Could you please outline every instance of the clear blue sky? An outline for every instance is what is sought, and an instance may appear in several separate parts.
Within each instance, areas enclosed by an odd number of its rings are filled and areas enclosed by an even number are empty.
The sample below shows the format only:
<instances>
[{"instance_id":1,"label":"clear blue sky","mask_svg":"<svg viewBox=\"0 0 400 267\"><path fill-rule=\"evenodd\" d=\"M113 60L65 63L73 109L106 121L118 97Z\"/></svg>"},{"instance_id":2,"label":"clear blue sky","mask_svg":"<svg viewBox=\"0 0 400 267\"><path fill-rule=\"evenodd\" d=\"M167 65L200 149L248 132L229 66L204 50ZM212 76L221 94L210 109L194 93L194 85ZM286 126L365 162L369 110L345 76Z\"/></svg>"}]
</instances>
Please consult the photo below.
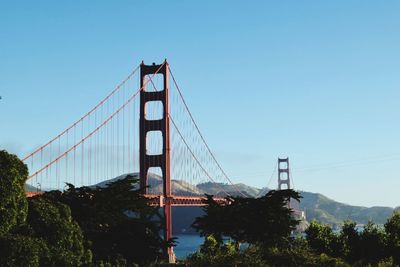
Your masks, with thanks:
<instances>
[{"instance_id":1,"label":"clear blue sky","mask_svg":"<svg viewBox=\"0 0 400 267\"><path fill-rule=\"evenodd\" d=\"M260 187L266 186L278 156L290 156L296 189L322 193L341 202L368 206L381 205L400 206L400 177L398 169L400 161L400 1L234 1L0 1L0 96L0 146L20 155L45 142L78 118L103 97L141 60L158 62L168 58L199 124L221 162L234 181ZM276 186L275 179L269 186Z\"/></svg>"}]
</instances>

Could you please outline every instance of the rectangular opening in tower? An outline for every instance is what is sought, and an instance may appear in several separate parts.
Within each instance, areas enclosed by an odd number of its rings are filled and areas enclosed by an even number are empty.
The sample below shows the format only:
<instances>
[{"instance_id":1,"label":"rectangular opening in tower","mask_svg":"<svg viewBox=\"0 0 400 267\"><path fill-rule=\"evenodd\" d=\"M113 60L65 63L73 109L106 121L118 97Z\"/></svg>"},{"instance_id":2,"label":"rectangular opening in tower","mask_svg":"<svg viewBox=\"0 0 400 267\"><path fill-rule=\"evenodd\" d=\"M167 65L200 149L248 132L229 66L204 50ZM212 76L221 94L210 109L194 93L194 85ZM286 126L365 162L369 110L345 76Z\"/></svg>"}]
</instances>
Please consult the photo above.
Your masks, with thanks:
<instances>
[{"instance_id":1,"label":"rectangular opening in tower","mask_svg":"<svg viewBox=\"0 0 400 267\"><path fill-rule=\"evenodd\" d=\"M163 91L164 89L164 75L159 73L155 74L149 74L144 76L144 84L146 84L145 88L144 89L145 92L150 92Z\"/></svg>"},{"instance_id":2,"label":"rectangular opening in tower","mask_svg":"<svg viewBox=\"0 0 400 267\"><path fill-rule=\"evenodd\" d=\"M159 155L163 154L163 136L161 131L148 131L146 135L146 154L149 155Z\"/></svg>"},{"instance_id":3,"label":"rectangular opening in tower","mask_svg":"<svg viewBox=\"0 0 400 267\"><path fill-rule=\"evenodd\" d=\"M164 107L162 101L149 101L145 103L145 119L148 120L160 120L164 118Z\"/></svg>"},{"instance_id":4,"label":"rectangular opening in tower","mask_svg":"<svg viewBox=\"0 0 400 267\"><path fill-rule=\"evenodd\" d=\"M148 192L150 194L162 194L163 190L163 176L162 169L159 167L150 167L148 170L147 176L148 178L148 187L149 185Z\"/></svg>"},{"instance_id":5,"label":"rectangular opening in tower","mask_svg":"<svg viewBox=\"0 0 400 267\"><path fill-rule=\"evenodd\" d=\"M286 172L281 172L279 175L279 179L283 181L287 181L289 178L288 173Z\"/></svg>"},{"instance_id":6,"label":"rectangular opening in tower","mask_svg":"<svg viewBox=\"0 0 400 267\"><path fill-rule=\"evenodd\" d=\"M288 186L289 185L285 183L281 183L283 184L280 184L280 188L281 190L285 190L289 189Z\"/></svg>"},{"instance_id":7,"label":"rectangular opening in tower","mask_svg":"<svg viewBox=\"0 0 400 267\"><path fill-rule=\"evenodd\" d=\"M287 169L288 167L288 162L286 161L282 161L280 162L279 163L279 169Z\"/></svg>"}]
</instances>

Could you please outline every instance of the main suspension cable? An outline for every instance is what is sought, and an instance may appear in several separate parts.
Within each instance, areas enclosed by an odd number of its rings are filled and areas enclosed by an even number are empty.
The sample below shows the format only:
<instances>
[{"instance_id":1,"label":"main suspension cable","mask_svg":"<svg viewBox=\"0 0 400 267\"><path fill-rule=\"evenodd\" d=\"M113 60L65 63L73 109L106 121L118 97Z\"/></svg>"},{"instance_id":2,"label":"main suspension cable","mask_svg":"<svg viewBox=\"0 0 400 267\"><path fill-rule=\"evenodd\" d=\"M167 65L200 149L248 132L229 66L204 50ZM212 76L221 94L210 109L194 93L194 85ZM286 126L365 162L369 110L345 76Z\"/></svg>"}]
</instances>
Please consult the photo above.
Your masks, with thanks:
<instances>
[{"instance_id":1,"label":"main suspension cable","mask_svg":"<svg viewBox=\"0 0 400 267\"><path fill-rule=\"evenodd\" d=\"M37 153L45 148L61 137L71 129L81 122L95 111L101 106L113 95L134 75L137 71L139 69L140 65L138 65L127 77L127 78L120 83L116 88L101 101L93 108L77 121L63 131L58 135L49 141L49 142L35 150L35 151L23 158L22 161L25 161L36 154Z\"/></svg>"}]
</instances>

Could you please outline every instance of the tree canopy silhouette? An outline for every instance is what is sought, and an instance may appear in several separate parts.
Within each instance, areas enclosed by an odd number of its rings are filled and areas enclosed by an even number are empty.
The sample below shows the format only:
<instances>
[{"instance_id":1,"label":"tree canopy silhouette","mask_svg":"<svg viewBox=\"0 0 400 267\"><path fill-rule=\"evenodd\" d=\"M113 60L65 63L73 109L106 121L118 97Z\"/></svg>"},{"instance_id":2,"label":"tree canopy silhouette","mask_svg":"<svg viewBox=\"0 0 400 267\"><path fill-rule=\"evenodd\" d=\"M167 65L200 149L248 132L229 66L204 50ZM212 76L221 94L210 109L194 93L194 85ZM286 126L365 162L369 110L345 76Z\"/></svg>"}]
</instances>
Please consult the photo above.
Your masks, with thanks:
<instances>
[{"instance_id":1,"label":"tree canopy silhouette","mask_svg":"<svg viewBox=\"0 0 400 267\"><path fill-rule=\"evenodd\" d=\"M45 200L40 196L27 200L24 189L24 185L28 176L28 171L27 166L14 155L12 155L3 150L0 153L0 266L47 266L51 265L72 266L78 266L90 261L90 251L85 251L83 244L83 238L80 227L71 219L69 207L58 202Z\"/></svg>"},{"instance_id":2,"label":"tree canopy silhouette","mask_svg":"<svg viewBox=\"0 0 400 267\"><path fill-rule=\"evenodd\" d=\"M154 219L157 214L158 208L148 205L148 201L141 193L137 186L138 180L133 177L128 175L126 178L112 182L102 187L84 187L76 188L72 184L68 184L68 188L62 193L58 191L47 192L42 197L62 202L71 208L72 216L79 224L85 237L88 247L92 250L95 261L103 261L114 262L122 258L126 260L128 264L135 263L148 263L162 257L162 253L168 244L160 237L161 225Z\"/></svg>"},{"instance_id":3,"label":"tree canopy silhouette","mask_svg":"<svg viewBox=\"0 0 400 267\"><path fill-rule=\"evenodd\" d=\"M277 191L273 190L268 192L265 196L258 198L226 197L228 205L222 205L213 200L212 195L207 195L206 206L204 207L205 215L196 219L192 226L204 236L213 235L220 244L224 235L227 236L238 242L246 242L252 244L262 244L266 246L271 246L283 241L288 238L299 222L291 216L291 210L287 205L290 198L300 200L300 195L296 192L292 190L283 190Z\"/></svg>"},{"instance_id":4,"label":"tree canopy silhouette","mask_svg":"<svg viewBox=\"0 0 400 267\"><path fill-rule=\"evenodd\" d=\"M28 210L28 205L25 194L24 186L28 176L28 167L14 155L10 154L4 150L0 150L0 235L5 234L22 225L26 223L25 222Z\"/></svg>"},{"instance_id":5,"label":"tree canopy silhouette","mask_svg":"<svg viewBox=\"0 0 400 267\"><path fill-rule=\"evenodd\" d=\"M77 188L70 184L64 192L52 191L27 199L25 195L24 186L28 176L27 166L15 156L0 150L0 266L92 266L103 265L122 266L139 264L144 265L155 262L162 257L164 249L172 242L166 242L160 237L161 224L154 219L158 212L158 208L149 206L148 201L141 193L137 185L138 180L131 176L113 182L103 187L85 187Z\"/></svg>"}]
</instances>

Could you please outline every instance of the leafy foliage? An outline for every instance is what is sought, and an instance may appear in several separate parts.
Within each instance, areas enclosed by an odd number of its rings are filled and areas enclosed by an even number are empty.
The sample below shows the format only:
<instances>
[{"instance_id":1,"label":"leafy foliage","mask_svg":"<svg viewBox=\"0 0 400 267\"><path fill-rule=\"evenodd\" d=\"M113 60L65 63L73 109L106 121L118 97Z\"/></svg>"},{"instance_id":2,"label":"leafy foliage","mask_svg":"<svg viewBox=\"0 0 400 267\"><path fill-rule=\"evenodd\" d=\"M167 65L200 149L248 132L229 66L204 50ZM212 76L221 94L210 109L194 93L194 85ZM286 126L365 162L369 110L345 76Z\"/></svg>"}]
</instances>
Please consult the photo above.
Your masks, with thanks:
<instances>
[{"instance_id":1,"label":"leafy foliage","mask_svg":"<svg viewBox=\"0 0 400 267\"><path fill-rule=\"evenodd\" d=\"M345 267L350 266L340 259L334 258L324 254L316 254L310 249L305 240L301 238L295 239L287 246L275 246L266 248L261 245L251 245L244 249L239 249L234 243L230 242L226 244L219 244L212 236L208 236L199 251L189 256L186 262L188 266L260 266L308 266L312 267L329 266L338 266Z\"/></svg>"},{"instance_id":2,"label":"leafy foliage","mask_svg":"<svg viewBox=\"0 0 400 267\"><path fill-rule=\"evenodd\" d=\"M17 235L13 234L13 235L8 234L0 237L0 266L13 266L17 267L22 266L40 266L43 262L43 258L48 255L48 248L46 244L42 239L34 238L29 236Z\"/></svg>"},{"instance_id":3,"label":"leafy foliage","mask_svg":"<svg viewBox=\"0 0 400 267\"><path fill-rule=\"evenodd\" d=\"M381 260L385 258L386 254L385 252L386 248L386 234L383 228L378 226L371 222L365 225L363 230L360 235L360 249L361 253L360 258L363 262L373 264L377 264Z\"/></svg>"},{"instance_id":4,"label":"leafy foliage","mask_svg":"<svg viewBox=\"0 0 400 267\"><path fill-rule=\"evenodd\" d=\"M394 209L389 207L370 207L354 206L341 203L331 199L321 194L302 191L299 192L303 198L300 204L300 210L307 210L307 218L311 220L313 219L326 224L337 227L341 226L345 220L350 219L355 221L360 224L366 224L370 220L371 220L378 224L384 224L394 211ZM218 195L221 190L221 188L235 196L237 195L237 191L239 191L250 197L258 197L266 194L271 189L265 188L261 189L245 185L246 184L237 184L234 186L228 184L207 182L208 183L199 184L195 187L191 189L187 187L185 192L189 195L194 194L198 194L201 192L213 195ZM174 229L187 229L190 223L181 228L177 228L180 224L174 225ZM193 213L192 218L192 222L198 215ZM196 207L191 207L192 209L196 209ZM183 217L188 217L184 215Z\"/></svg>"},{"instance_id":5,"label":"leafy foliage","mask_svg":"<svg viewBox=\"0 0 400 267\"><path fill-rule=\"evenodd\" d=\"M229 205L221 205L214 201L211 195L207 195L206 205L204 209L205 215L196 219L192 226L204 236L213 235L216 239L218 243L222 243L222 236L228 236L238 242L245 242L253 244L259 243L265 246L271 246L281 242L288 238L298 222L291 216L291 210L285 205L290 198L299 199L299 194L292 190L273 191L268 192L265 196L256 199L252 198L246 198L234 197L226 199Z\"/></svg>"},{"instance_id":6,"label":"leafy foliage","mask_svg":"<svg viewBox=\"0 0 400 267\"><path fill-rule=\"evenodd\" d=\"M67 205L71 208L73 218L77 221L81 228L86 240L86 244L93 252L95 262L117 262L124 258L128 264L135 263L146 263L154 261L161 257L163 250L167 245L160 236L161 225L152 220L157 213L157 208L148 205L148 200L142 196L139 190L133 190L134 185L138 181L131 176L125 178L109 184L105 187L95 187L97 188L86 187L76 188L70 184L65 192L54 191L44 194L45 198L55 201L59 201Z\"/></svg>"},{"instance_id":7,"label":"leafy foliage","mask_svg":"<svg viewBox=\"0 0 400 267\"><path fill-rule=\"evenodd\" d=\"M306 230L307 240L311 248L315 250L318 253L323 253L334 256L337 256L341 254L341 247L340 240L336 234L334 234L332 228L329 226L324 224L320 224L316 221L312 221L308 229Z\"/></svg>"},{"instance_id":8,"label":"leafy foliage","mask_svg":"<svg viewBox=\"0 0 400 267\"><path fill-rule=\"evenodd\" d=\"M197 218L193 226L207 238L199 251L189 256L186 263L190 266L383 266L399 266L400 244L400 213L394 213L383 228L371 222L365 225L362 231L358 230L355 222L345 221L340 232L334 232L330 226L313 221L307 230L305 239L301 236L296 238L290 235L291 231L296 223L292 218L285 204L289 196L296 198L291 191L271 192L261 199L254 199L228 198L227 201L231 201L231 205L219 205L208 195L204 216ZM248 242L248 247L242 250L238 249L238 242ZM233 238L234 243L223 243L223 237Z\"/></svg>"},{"instance_id":9,"label":"leafy foliage","mask_svg":"<svg viewBox=\"0 0 400 267\"><path fill-rule=\"evenodd\" d=\"M391 218L389 218L384 227L385 227L385 231L387 235L387 249L390 255L392 255L394 264L400 266L400 211L396 212L395 212Z\"/></svg>"},{"instance_id":10,"label":"leafy foliage","mask_svg":"<svg viewBox=\"0 0 400 267\"><path fill-rule=\"evenodd\" d=\"M353 263L357 261L361 256L361 250L360 252L361 242L360 235L357 229L356 228L356 223L352 221L346 220L348 221L345 221L340 233L340 237L339 237L342 242L343 247L342 250L342 254L343 256L348 262Z\"/></svg>"},{"instance_id":11,"label":"leafy foliage","mask_svg":"<svg viewBox=\"0 0 400 267\"><path fill-rule=\"evenodd\" d=\"M76 223L72 221L69 208L63 204L49 201L39 197L34 198L29 200L29 206L25 194L24 185L28 175L27 167L14 155L9 154L5 151L0 151L0 244L1 266L34 266L55 264L59 264L63 266L78 266L86 262L82 261L84 252L83 247L83 237L79 227Z\"/></svg>"},{"instance_id":12,"label":"leafy foliage","mask_svg":"<svg viewBox=\"0 0 400 267\"><path fill-rule=\"evenodd\" d=\"M236 266L264 266L262 262L261 255L254 249L249 249L244 252L239 250L236 242L219 243L212 234L204 238L205 240L199 251L194 253L187 258L186 263L188 266L205 267L213 267Z\"/></svg>"},{"instance_id":13,"label":"leafy foliage","mask_svg":"<svg viewBox=\"0 0 400 267\"><path fill-rule=\"evenodd\" d=\"M28 223L32 230L34 237L43 239L46 243L48 248L48 253L44 260L43 265L79 266L91 261L91 252L84 249L84 239L80 227L72 218L70 208L64 204L54 201L50 201L42 196L38 196L29 200L29 204Z\"/></svg>"},{"instance_id":14,"label":"leafy foliage","mask_svg":"<svg viewBox=\"0 0 400 267\"><path fill-rule=\"evenodd\" d=\"M324 253L315 253L310 247L305 239L301 237L297 238L292 240L288 245L284 246L275 247L267 249L261 250L261 252L263 255L264 262L269 266L308 266L312 267L327 266L350 266L342 260L328 255Z\"/></svg>"},{"instance_id":15,"label":"leafy foliage","mask_svg":"<svg viewBox=\"0 0 400 267\"><path fill-rule=\"evenodd\" d=\"M400 234L400 224L397 220L398 215L394 214L388 221L384 228L377 225L371 222L365 225L363 231L357 230L355 222L346 221L341 229L340 233L336 233L331 230L329 226L314 222L311 223L310 228L306 231L308 244L316 253L324 253L330 256L342 258L349 263L355 266L398 266L397 260L396 247L391 240L396 240L395 236ZM393 229L391 232L388 228Z\"/></svg>"},{"instance_id":16,"label":"leafy foliage","mask_svg":"<svg viewBox=\"0 0 400 267\"><path fill-rule=\"evenodd\" d=\"M71 184L65 192L51 191L27 200L24 191L24 184L27 179L28 173L27 167L15 156L0 150L0 266L133 266L137 263L144 265L155 261L162 256L163 250L172 242L164 242L159 234L161 225L152 220L158 211L156 207L150 207L138 190L133 190L136 180L131 177L111 183L106 187L92 188L88 187L76 188Z\"/></svg>"},{"instance_id":17,"label":"leafy foliage","mask_svg":"<svg viewBox=\"0 0 400 267\"><path fill-rule=\"evenodd\" d=\"M16 156L0 150L0 266L130 266L154 264L162 255L163 250L172 242L164 242L159 234L163 226L153 220L158 213L158 208L149 206L147 201L133 185L138 181L131 177L114 182L105 187L92 188L88 187L76 188L70 184L65 192L53 191L27 200L25 196L24 185L28 175L27 167ZM193 225L205 238L205 242L197 252L190 256L186 262L187 266L351 266L400 266L400 213L395 211L383 227L370 222L360 232L353 221L345 221L340 232L334 232L329 226L313 221L306 232L306 238L294 238L291 234L297 223L286 204L290 198L299 199L301 195L291 190L281 191L271 191L263 197L256 199L235 197L225 199L229 205L220 205L208 195L204 209L205 215L197 218ZM248 247L240 248L242 242L247 243ZM223 242L226 237L231 238L230 242Z\"/></svg>"},{"instance_id":18,"label":"leafy foliage","mask_svg":"<svg viewBox=\"0 0 400 267\"><path fill-rule=\"evenodd\" d=\"M28 206L24 190L24 185L28 175L28 171L27 166L14 155L10 154L3 149L0 153L0 235L6 234L10 231L24 224L28 210Z\"/></svg>"}]
</instances>

